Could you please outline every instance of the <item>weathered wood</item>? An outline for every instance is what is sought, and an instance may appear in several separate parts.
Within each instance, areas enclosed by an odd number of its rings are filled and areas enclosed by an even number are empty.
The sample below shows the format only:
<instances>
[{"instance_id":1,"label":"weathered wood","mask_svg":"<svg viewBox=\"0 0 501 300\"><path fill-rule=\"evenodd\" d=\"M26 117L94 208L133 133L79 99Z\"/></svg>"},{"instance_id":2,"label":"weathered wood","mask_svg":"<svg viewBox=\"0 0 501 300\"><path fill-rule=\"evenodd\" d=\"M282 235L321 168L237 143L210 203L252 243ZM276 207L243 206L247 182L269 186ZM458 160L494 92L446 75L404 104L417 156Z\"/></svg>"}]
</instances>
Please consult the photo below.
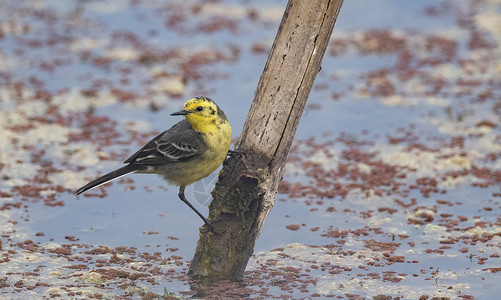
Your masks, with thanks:
<instances>
[{"instance_id":1,"label":"weathered wood","mask_svg":"<svg viewBox=\"0 0 501 300\"><path fill-rule=\"evenodd\" d=\"M257 238L265 220L274 204L278 184L282 177L285 164L294 136L316 76L321 68L321 62L343 1L315 0L304 1L298 0L289 0L276 37L257 88L255 96L239 140L235 148L246 154L242 156L232 156L226 160L212 195L214 199L211 204L209 216L215 227L215 233L201 234L190 269L190 275L214 278L241 279Z\"/></svg>"}]
</instances>

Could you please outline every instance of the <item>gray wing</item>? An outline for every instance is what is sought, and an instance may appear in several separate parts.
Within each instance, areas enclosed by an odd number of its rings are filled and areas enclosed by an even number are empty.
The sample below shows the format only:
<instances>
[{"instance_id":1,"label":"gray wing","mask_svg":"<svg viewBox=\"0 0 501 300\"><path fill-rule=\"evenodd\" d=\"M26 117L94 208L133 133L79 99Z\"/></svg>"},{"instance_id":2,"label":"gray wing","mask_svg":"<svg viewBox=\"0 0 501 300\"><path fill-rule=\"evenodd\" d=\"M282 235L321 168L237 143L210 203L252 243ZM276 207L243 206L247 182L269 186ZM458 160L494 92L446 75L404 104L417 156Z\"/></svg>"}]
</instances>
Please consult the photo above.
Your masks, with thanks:
<instances>
[{"instance_id":1,"label":"gray wing","mask_svg":"<svg viewBox=\"0 0 501 300\"><path fill-rule=\"evenodd\" d=\"M192 158L205 150L205 145L202 141L200 134L194 131L190 123L186 120L182 120L169 129L163 132L151 140L143 147L125 161L124 163L129 163L150 165L163 164L170 162L182 161Z\"/></svg>"}]
</instances>

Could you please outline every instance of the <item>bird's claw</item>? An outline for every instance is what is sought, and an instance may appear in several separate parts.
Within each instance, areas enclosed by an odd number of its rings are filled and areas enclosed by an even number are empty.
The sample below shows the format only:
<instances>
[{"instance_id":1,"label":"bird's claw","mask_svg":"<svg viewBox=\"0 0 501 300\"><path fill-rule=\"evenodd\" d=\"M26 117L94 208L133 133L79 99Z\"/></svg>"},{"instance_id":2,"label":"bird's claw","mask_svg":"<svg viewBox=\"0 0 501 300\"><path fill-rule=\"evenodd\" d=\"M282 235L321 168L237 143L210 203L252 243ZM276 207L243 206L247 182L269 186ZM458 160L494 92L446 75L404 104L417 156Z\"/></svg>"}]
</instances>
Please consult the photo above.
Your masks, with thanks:
<instances>
[{"instance_id":1,"label":"bird's claw","mask_svg":"<svg viewBox=\"0 0 501 300\"><path fill-rule=\"evenodd\" d=\"M227 155L232 156L238 155L239 156L245 156L245 153L241 151L231 150L229 150Z\"/></svg>"},{"instance_id":2,"label":"bird's claw","mask_svg":"<svg viewBox=\"0 0 501 300\"><path fill-rule=\"evenodd\" d=\"M207 223L206 223L201 227L200 228L200 233L205 234L209 232L214 233L214 226L209 222Z\"/></svg>"}]
</instances>

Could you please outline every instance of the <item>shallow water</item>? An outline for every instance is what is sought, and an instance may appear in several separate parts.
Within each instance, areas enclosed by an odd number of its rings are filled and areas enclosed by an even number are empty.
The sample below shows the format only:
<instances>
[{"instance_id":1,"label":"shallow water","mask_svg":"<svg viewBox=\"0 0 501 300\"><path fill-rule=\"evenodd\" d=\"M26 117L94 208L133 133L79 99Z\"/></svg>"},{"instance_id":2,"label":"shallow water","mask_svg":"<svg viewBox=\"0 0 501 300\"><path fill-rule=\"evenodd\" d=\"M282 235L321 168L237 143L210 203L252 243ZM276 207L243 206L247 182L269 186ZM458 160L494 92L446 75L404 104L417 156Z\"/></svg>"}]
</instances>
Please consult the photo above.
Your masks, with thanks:
<instances>
[{"instance_id":1,"label":"shallow water","mask_svg":"<svg viewBox=\"0 0 501 300\"><path fill-rule=\"evenodd\" d=\"M194 293L197 285L185 275L194 251L202 221L177 199L177 188L166 185L158 175L133 175L78 198L71 193L87 181L120 165L122 161L159 132L180 120L169 115L192 96L209 95L225 110L237 139L244 121L286 3L282 1L197 2L193 1L85 1L23 1L0 3L0 225L0 298L132 298L162 296L220 298L318 298L334 297L356 299L429 299L433 297L493 299L501 290L497 284L501 251L500 211L501 155L500 131L501 93L501 3L497 1L345 1L299 128L274 207L262 230L242 284L222 282ZM188 188L187 195L205 216L216 173Z\"/></svg>"}]
</instances>

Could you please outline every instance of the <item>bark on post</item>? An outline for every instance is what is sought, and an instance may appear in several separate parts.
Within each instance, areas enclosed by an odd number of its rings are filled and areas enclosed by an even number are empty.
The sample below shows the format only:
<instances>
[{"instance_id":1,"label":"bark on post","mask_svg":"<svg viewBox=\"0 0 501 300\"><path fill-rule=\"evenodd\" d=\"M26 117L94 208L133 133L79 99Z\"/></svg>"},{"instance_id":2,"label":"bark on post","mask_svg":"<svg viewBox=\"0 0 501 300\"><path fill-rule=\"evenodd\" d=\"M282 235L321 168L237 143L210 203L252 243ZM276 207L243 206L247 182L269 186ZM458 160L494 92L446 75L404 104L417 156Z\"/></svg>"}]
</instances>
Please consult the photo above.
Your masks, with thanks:
<instances>
[{"instance_id":1,"label":"bark on post","mask_svg":"<svg viewBox=\"0 0 501 300\"><path fill-rule=\"evenodd\" d=\"M298 125L315 78L321 67L321 62L342 4L343 0L289 0L276 37L257 88L255 96L239 140L236 145L237 150L246 153L242 156L232 156L226 160L215 188L212 193L214 199L210 206L209 218L215 226L215 233L201 234L190 269L190 274L196 276L240 280L264 222L274 204L278 184L282 177L285 163Z\"/></svg>"}]
</instances>

